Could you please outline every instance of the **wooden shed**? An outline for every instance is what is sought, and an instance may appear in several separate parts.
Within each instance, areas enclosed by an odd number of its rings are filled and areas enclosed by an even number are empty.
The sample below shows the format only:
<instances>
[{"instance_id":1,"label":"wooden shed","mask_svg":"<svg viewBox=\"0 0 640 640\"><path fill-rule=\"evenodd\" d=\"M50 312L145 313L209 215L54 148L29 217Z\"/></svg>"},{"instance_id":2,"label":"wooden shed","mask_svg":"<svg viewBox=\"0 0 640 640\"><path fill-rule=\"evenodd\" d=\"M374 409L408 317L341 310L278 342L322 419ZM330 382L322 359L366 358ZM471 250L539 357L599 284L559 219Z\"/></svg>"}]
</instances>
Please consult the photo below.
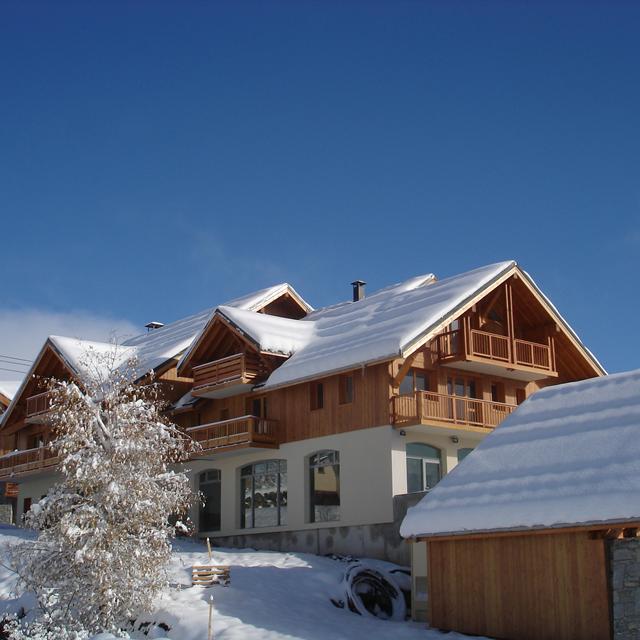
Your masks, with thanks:
<instances>
[{"instance_id":1,"label":"wooden shed","mask_svg":"<svg viewBox=\"0 0 640 640\"><path fill-rule=\"evenodd\" d=\"M640 371L546 388L527 401L415 507L408 512L400 532L406 537L427 542L428 612L430 626L444 630L515 640L609 640L615 637L613 619L619 618L610 563L612 540L636 536L640 526Z\"/></svg>"}]
</instances>

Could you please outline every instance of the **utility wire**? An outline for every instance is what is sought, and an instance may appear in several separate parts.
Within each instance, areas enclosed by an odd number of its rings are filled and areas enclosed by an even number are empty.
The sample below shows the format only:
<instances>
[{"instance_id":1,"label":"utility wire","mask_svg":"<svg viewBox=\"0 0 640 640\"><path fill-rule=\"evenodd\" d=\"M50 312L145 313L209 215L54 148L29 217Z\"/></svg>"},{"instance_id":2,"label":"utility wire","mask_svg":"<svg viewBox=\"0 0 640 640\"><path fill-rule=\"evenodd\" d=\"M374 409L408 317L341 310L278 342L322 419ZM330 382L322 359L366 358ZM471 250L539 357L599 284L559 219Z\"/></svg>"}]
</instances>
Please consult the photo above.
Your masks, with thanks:
<instances>
[{"instance_id":1,"label":"utility wire","mask_svg":"<svg viewBox=\"0 0 640 640\"><path fill-rule=\"evenodd\" d=\"M11 369L0 367L0 370L5 371L9 371L19 373L23 375L24 375L28 372L22 371L20 371L15 369Z\"/></svg>"},{"instance_id":2,"label":"utility wire","mask_svg":"<svg viewBox=\"0 0 640 640\"><path fill-rule=\"evenodd\" d=\"M0 354L0 358L3 358L15 360L22 361L26 363L31 363L33 360L4 354Z\"/></svg>"}]
</instances>

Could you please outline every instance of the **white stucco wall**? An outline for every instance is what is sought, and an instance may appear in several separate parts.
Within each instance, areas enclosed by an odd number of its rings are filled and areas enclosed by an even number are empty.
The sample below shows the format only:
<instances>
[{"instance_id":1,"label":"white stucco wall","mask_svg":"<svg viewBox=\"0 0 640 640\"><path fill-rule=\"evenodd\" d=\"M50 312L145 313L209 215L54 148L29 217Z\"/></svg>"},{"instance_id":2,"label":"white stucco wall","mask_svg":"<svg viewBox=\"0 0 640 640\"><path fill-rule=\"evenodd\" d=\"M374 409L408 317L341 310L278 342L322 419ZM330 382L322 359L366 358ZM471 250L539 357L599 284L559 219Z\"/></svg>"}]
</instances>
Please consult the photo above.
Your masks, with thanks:
<instances>
[{"instance_id":1,"label":"white stucco wall","mask_svg":"<svg viewBox=\"0 0 640 640\"><path fill-rule=\"evenodd\" d=\"M33 504L37 502L48 493L50 487L60 480L60 475L56 473L43 473L41 474L36 474L24 477L18 479L19 485L17 512L16 522L20 524L22 515L24 515L23 507L25 498L30 498Z\"/></svg>"},{"instance_id":2,"label":"white stucco wall","mask_svg":"<svg viewBox=\"0 0 640 640\"><path fill-rule=\"evenodd\" d=\"M221 530L214 534L218 536L234 535L256 531L264 532L313 529L329 527L386 523L393 521L393 477L392 470L393 442L396 437L393 427L383 426L285 444L274 450L259 450L245 449L238 452L220 453L207 456L210 460L198 459L187 464L195 491L197 490L198 474L205 469L219 469L221 473L221 499L222 503ZM282 458L287 461L287 481L288 485L287 524L279 527L252 529L240 529L240 468L251 463ZM308 456L322 449L338 450L340 454L340 518L339 522L309 523L308 479ZM197 526L199 507L192 508L192 518Z\"/></svg>"}]
</instances>

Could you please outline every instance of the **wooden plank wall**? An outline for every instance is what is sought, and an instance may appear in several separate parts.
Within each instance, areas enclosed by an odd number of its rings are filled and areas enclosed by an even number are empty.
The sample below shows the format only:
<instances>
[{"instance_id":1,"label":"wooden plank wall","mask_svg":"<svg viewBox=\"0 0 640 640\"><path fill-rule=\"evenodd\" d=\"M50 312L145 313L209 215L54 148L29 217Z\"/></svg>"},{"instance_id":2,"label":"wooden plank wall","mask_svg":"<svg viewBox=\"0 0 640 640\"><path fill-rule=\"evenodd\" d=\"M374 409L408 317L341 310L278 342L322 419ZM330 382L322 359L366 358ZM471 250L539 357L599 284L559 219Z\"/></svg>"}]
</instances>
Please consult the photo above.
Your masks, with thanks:
<instances>
[{"instance_id":1,"label":"wooden plank wall","mask_svg":"<svg viewBox=\"0 0 640 640\"><path fill-rule=\"evenodd\" d=\"M390 416L390 382L389 363L367 367L363 376L360 369L351 372L354 378L354 399L352 403L340 405L338 400L339 384L339 376L333 376L320 380L324 385L324 408L315 410L310 410L310 383L300 384L266 393L268 405L268 418L278 421L278 436L280 444L292 441L341 433L353 430L390 424ZM227 409L230 417L243 415L248 412L247 400L262 397L257 392L208 402L200 411L202 423L221 420L221 410Z\"/></svg>"},{"instance_id":2,"label":"wooden plank wall","mask_svg":"<svg viewBox=\"0 0 640 640\"><path fill-rule=\"evenodd\" d=\"M611 636L605 548L605 540L590 539L586 531L543 535L523 535L463 540L428 541L428 568L430 624L436 628L497 638L524 640L610 640Z\"/></svg>"}]
</instances>

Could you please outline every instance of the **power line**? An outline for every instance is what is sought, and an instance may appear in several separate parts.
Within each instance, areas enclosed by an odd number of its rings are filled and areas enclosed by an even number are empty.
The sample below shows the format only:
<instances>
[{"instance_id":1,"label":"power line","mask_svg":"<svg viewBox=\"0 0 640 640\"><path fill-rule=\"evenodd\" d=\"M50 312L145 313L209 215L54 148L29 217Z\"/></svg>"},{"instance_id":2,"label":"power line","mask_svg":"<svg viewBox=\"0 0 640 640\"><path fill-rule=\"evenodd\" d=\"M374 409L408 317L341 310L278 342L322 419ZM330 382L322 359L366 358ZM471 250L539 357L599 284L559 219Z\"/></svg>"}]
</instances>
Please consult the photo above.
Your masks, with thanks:
<instances>
[{"instance_id":1,"label":"power line","mask_svg":"<svg viewBox=\"0 0 640 640\"><path fill-rule=\"evenodd\" d=\"M0 354L0 358L4 358L14 360L21 361L30 364L34 361L33 360L4 354Z\"/></svg>"},{"instance_id":2,"label":"power line","mask_svg":"<svg viewBox=\"0 0 640 640\"><path fill-rule=\"evenodd\" d=\"M9 371L19 373L23 375L24 375L28 372L22 371L20 371L15 369L11 369L0 367L0 370L5 371Z\"/></svg>"}]
</instances>

